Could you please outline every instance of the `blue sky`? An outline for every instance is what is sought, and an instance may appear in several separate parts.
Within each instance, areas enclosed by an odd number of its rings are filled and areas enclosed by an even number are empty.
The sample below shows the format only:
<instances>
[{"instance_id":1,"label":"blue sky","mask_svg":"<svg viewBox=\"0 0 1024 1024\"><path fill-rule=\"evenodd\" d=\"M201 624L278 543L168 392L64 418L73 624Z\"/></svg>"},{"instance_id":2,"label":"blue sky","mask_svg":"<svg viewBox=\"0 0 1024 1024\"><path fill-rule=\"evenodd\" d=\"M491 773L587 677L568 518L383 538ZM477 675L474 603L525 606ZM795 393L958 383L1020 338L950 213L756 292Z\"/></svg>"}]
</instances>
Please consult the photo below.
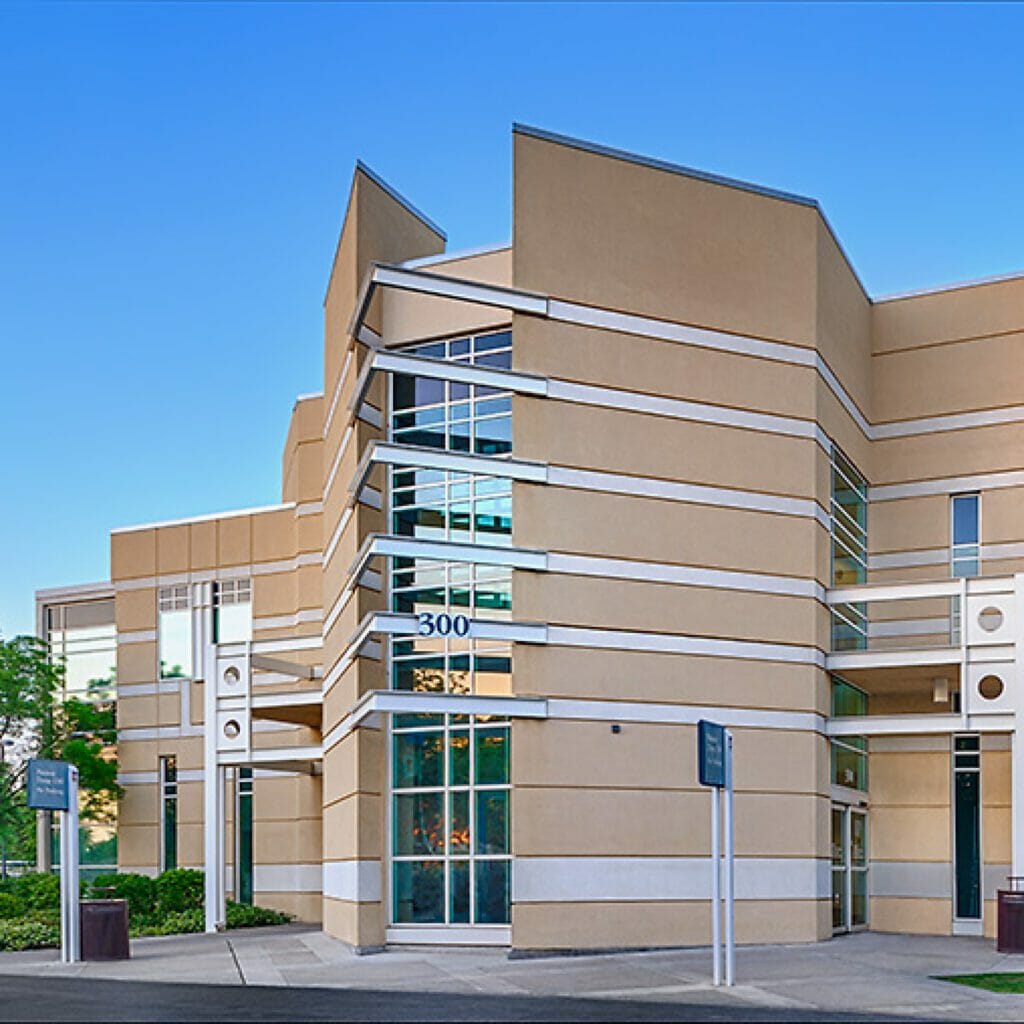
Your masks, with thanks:
<instances>
[{"instance_id":1,"label":"blue sky","mask_svg":"<svg viewBox=\"0 0 1024 1024\"><path fill-rule=\"evenodd\" d=\"M4 486L0 503L0 634L31 630L35 588L105 578L110 527L278 501L281 448L294 395L321 389L321 302L354 160L362 158L448 231L451 249L509 238L511 122L516 121L817 197L873 295L1024 269L1024 117L1023 7L1007 5L602 5L54 4L0 5L0 427Z\"/></svg>"}]
</instances>

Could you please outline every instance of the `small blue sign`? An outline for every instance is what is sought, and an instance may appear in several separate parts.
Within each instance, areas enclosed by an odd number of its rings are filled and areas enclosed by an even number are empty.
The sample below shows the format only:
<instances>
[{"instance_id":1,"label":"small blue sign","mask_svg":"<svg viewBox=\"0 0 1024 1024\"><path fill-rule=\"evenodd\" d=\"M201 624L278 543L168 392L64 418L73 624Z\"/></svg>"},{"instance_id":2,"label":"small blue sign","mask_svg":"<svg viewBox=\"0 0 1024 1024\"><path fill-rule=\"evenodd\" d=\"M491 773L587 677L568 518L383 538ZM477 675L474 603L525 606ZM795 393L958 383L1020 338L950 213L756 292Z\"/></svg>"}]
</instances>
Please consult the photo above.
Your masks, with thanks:
<instances>
[{"instance_id":1,"label":"small blue sign","mask_svg":"<svg viewBox=\"0 0 1024 1024\"><path fill-rule=\"evenodd\" d=\"M724 726L704 720L698 722L698 773L700 785L722 787L726 785L725 772L726 742Z\"/></svg>"},{"instance_id":2,"label":"small blue sign","mask_svg":"<svg viewBox=\"0 0 1024 1024\"><path fill-rule=\"evenodd\" d=\"M69 811L69 770L71 766L66 762L38 759L31 759L28 764L27 804L29 808L35 809Z\"/></svg>"}]
</instances>

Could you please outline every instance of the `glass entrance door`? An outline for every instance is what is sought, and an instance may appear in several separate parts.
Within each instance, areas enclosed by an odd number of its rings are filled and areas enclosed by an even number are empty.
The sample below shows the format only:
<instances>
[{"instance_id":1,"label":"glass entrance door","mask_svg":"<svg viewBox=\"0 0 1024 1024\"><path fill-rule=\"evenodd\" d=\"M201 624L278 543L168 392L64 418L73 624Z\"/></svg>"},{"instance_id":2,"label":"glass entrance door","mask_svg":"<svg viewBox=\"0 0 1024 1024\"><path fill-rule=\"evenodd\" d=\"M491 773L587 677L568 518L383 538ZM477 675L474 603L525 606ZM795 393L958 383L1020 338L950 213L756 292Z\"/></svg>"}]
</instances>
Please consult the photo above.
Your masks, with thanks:
<instances>
[{"instance_id":1,"label":"glass entrance door","mask_svg":"<svg viewBox=\"0 0 1024 1024\"><path fill-rule=\"evenodd\" d=\"M868 896L867 879L868 865L867 842L867 812L844 805L834 804L831 811L832 859L832 920L834 933L847 932L866 927L868 919Z\"/></svg>"}]
</instances>

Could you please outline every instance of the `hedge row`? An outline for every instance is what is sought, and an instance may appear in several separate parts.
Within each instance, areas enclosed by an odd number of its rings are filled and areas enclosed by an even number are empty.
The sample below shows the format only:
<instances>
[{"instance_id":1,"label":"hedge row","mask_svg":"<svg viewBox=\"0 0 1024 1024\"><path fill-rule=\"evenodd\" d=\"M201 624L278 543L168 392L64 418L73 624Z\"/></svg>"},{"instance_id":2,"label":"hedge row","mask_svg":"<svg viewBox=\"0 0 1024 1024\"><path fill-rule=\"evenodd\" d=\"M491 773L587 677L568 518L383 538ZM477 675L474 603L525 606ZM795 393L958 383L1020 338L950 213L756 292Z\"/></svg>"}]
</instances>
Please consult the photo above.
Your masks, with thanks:
<instances>
[{"instance_id":1,"label":"hedge row","mask_svg":"<svg viewBox=\"0 0 1024 1024\"><path fill-rule=\"evenodd\" d=\"M90 885L81 887L85 898L118 898L128 900L130 931L132 937L202 932L204 928L204 875L202 871L187 869L171 869L154 878L133 873L100 875ZM0 952L59 946L60 887L57 875L30 874L0 882ZM292 916L271 909L227 902L227 927L233 929L288 923Z\"/></svg>"}]
</instances>

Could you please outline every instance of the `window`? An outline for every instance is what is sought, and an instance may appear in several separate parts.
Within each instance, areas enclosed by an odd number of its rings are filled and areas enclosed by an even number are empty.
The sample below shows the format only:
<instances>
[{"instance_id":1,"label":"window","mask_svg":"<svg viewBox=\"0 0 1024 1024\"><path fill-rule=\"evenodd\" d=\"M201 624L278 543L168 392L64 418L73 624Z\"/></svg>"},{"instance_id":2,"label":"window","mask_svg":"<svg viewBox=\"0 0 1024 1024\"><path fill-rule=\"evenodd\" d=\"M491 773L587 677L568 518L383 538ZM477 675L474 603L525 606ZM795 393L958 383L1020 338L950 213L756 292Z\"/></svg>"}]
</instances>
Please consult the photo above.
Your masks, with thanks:
<instances>
[{"instance_id":1,"label":"window","mask_svg":"<svg viewBox=\"0 0 1024 1024\"><path fill-rule=\"evenodd\" d=\"M833 447L831 474L831 537L832 587L842 587L865 583L867 579L867 484L864 478L837 448ZM833 649L838 651L866 648L868 635L866 608L862 602L832 606Z\"/></svg>"},{"instance_id":2,"label":"window","mask_svg":"<svg viewBox=\"0 0 1024 1024\"><path fill-rule=\"evenodd\" d=\"M980 494L974 493L952 496L951 501L951 575L956 578L978 576L980 571Z\"/></svg>"},{"instance_id":3,"label":"window","mask_svg":"<svg viewBox=\"0 0 1024 1024\"><path fill-rule=\"evenodd\" d=\"M161 678L190 678L192 673L191 613L187 585L178 585L158 589L158 630L159 670Z\"/></svg>"},{"instance_id":4,"label":"window","mask_svg":"<svg viewBox=\"0 0 1024 1024\"><path fill-rule=\"evenodd\" d=\"M214 638L217 643L245 642L252 639L251 580L231 580L214 583L213 592L214 614Z\"/></svg>"},{"instance_id":5,"label":"window","mask_svg":"<svg viewBox=\"0 0 1024 1024\"><path fill-rule=\"evenodd\" d=\"M177 812L178 802L176 757L172 755L159 758L159 778L161 809L161 829L160 866L161 870L167 870L177 867Z\"/></svg>"},{"instance_id":6,"label":"window","mask_svg":"<svg viewBox=\"0 0 1024 1024\"><path fill-rule=\"evenodd\" d=\"M866 792L868 781L868 749L867 738L860 736L833 737L830 742L831 752L831 774L832 784ZM832 716L866 715L868 708L867 694L838 677L832 677Z\"/></svg>"},{"instance_id":7,"label":"window","mask_svg":"<svg viewBox=\"0 0 1024 1024\"><path fill-rule=\"evenodd\" d=\"M236 898L239 903L252 904L253 900L253 777L251 768L242 767L238 769L237 786L236 833L236 863L237 867Z\"/></svg>"},{"instance_id":8,"label":"window","mask_svg":"<svg viewBox=\"0 0 1024 1024\"><path fill-rule=\"evenodd\" d=\"M399 443L487 455L502 455L511 451L511 392L490 387L397 374L393 377L392 432L393 440ZM470 338L454 339L416 346L403 350L421 356L497 369L511 369L511 332L504 331Z\"/></svg>"},{"instance_id":9,"label":"window","mask_svg":"<svg viewBox=\"0 0 1024 1024\"><path fill-rule=\"evenodd\" d=\"M53 660L63 660L65 669L64 696L95 700L106 700L113 696L115 682L116 636L114 621L114 601L106 599L47 606L44 614L45 636Z\"/></svg>"}]
</instances>

